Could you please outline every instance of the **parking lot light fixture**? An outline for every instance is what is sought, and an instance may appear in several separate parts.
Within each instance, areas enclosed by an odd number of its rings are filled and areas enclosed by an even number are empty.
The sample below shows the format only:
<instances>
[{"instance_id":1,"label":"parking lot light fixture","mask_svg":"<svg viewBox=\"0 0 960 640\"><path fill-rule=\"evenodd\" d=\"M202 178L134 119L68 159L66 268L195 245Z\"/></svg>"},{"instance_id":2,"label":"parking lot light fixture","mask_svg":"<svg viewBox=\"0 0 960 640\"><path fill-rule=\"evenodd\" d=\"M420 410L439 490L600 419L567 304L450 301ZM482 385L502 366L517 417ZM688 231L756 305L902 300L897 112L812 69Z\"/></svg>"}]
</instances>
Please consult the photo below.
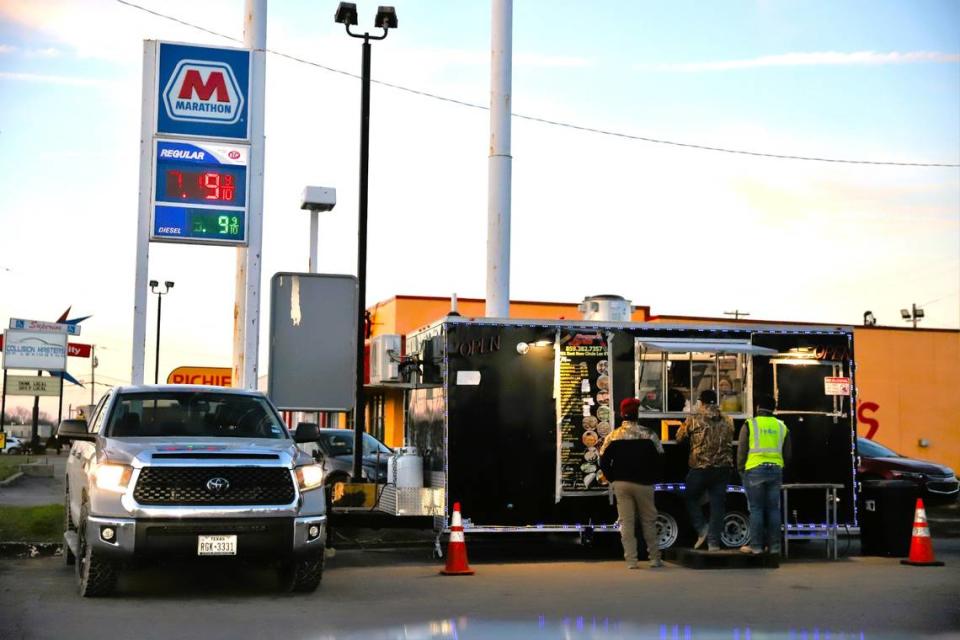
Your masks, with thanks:
<instances>
[{"instance_id":1,"label":"parking lot light fixture","mask_svg":"<svg viewBox=\"0 0 960 640\"><path fill-rule=\"evenodd\" d=\"M366 286L367 220L368 198L369 136L371 68L371 41L385 39L390 29L397 28L398 22L395 9L391 6L379 6L373 26L382 30L382 35L372 35L368 32L358 33L350 29L357 24L357 12L355 3L340 2L334 18L336 23L343 24L348 35L362 40L360 161L359 174L358 266L357 343L354 421L354 457L352 475L356 482L362 479L362 434L365 430L364 367L365 341L367 337L367 325L365 304Z\"/></svg>"}]
</instances>

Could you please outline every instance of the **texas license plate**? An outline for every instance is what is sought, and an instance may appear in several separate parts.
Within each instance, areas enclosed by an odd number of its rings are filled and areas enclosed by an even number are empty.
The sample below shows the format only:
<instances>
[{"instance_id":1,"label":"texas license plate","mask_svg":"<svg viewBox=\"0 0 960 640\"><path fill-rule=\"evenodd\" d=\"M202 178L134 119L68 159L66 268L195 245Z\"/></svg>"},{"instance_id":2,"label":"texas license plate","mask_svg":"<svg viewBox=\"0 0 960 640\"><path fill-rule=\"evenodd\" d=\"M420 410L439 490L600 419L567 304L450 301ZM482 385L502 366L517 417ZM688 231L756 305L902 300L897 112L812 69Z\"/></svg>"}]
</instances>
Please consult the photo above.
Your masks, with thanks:
<instances>
[{"instance_id":1,"label":"texas license plate","mask_svg":"<svg viewBox=\"0 0 960 640\"><path fill-rule=\"evenodd\" d=\"M221 555L236 555L237 551L237 535L212 535L206 536L202 535L198 537L198 556Z\"/></svg>"}]
</instances>

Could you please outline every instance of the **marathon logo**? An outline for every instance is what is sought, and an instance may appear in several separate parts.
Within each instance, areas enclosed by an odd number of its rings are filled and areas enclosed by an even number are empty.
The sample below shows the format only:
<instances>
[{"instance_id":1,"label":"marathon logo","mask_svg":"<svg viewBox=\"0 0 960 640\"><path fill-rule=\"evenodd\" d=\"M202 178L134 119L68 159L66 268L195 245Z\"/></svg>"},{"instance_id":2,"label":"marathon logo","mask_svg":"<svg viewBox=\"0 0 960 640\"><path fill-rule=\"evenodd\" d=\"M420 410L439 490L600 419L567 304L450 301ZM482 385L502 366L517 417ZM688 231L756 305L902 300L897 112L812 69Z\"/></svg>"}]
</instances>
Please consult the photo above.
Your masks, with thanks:
<instances>
[{"instance_id":1,"label":"marathon logo","mask_svg":"<svg viewBox=\"0 0 960 640\"><path fill-rule=\"evenodd\" d=\"M163 93L163 97L167 114L173 120L192 122L233 124L237 122L241 116L244 99L238 83L230 66L220 62L192 60L182 60L175 68Z\"/></svg>"}]
</instances>

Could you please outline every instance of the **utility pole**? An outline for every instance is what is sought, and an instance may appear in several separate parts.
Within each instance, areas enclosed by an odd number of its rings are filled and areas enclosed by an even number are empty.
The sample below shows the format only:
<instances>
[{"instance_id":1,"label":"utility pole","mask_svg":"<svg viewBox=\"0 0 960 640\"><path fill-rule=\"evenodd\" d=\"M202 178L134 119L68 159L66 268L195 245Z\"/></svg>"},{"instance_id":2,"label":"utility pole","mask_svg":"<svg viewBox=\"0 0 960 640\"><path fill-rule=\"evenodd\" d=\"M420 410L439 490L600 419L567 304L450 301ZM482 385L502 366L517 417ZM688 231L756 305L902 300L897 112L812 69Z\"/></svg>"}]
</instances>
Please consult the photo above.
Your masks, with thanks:
<instances>
[{"instance_id":1,"label":"utility pole","mask_svg":"<svg viewBox=\"0 0 960 640\"><path fill-rule=\"evenodd\" d=\"M91 405L95 404L95 369L98 365L96 357L96 344L91 345L91 366L90 399L90 403Z\"/></svg>"},{"instance_id":2,"label":"utility pole","mask_svg":"<svg viewBox=\"0 0 960 640\"><path fill-rule=\"evenodd\" d=\"M485 316L490 317L509 317L510 295L509 287L510 273L511 201L512 162L511 148L512 84L512 0L492 0L491 33L491 70L490 137L488 167L488 216L487 239L486 296Z\"/></svg>"},{"instance_id":3,"label":"utility pole","mask_svg":"<svg viewBox=\"0 0 960 640\"><path fill-rule=\"evenodd\" d=\"M724 314L726 315L730 315L734 316L734 319L738 321L741 316L748 316L751 314L748 312L740 311L738 308L733 311L725 311Z\"/></svg>"}]
</instances>

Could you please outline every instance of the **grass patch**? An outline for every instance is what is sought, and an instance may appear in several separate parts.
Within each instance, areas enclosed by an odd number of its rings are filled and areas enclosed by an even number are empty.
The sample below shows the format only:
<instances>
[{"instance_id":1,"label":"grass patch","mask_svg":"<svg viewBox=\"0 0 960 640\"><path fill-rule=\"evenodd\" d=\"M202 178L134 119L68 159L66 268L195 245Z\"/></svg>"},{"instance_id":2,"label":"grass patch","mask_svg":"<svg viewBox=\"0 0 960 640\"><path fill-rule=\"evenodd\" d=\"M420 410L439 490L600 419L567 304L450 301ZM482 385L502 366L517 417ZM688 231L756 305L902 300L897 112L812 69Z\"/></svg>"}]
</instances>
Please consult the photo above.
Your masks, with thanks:
<instances>
[{"instance_id":1,"label":"grass patch","mask_svg":"<svg viewBox=\"0 0 960 640\"><path fill-rule=\"evenodd\" d=\"M49 505L24 507L12 506L0 506L0 541L11 542L58 542L62 540L63 532L63 506L55 504Z\"/></svg>"},{"instance_id":2,"label":"grass patch","mask_svg":"<svg viewBox=\"0 0 960 640\"><path fill-rule=\"evenodd\" d=\"M0 455L0 481L4 480L18 472L19 472L19 465L29 463L33 461L32 457L20 455Z\"/></svg>"}]
</instances>

